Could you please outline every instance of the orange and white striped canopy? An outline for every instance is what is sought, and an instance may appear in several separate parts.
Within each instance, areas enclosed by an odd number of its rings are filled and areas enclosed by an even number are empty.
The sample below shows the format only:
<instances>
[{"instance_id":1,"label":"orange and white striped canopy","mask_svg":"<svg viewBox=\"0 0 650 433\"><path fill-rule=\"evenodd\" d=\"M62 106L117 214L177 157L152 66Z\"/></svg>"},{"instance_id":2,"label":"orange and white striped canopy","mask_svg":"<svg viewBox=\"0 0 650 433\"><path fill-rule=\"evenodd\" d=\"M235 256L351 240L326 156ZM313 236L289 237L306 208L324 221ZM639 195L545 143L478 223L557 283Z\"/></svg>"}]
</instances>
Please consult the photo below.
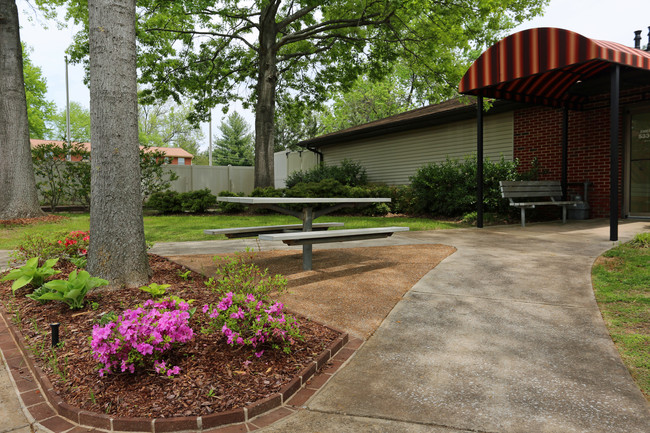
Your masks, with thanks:
<instances>
[{"instance_id":1,"label":"orange and white striped canopy","mask_svg":"<svg viewBox=\"0 0 650 433\"><path fill-rule=\"evenodd\" d=\"M618 43L587 38L575 32L557 28L535 28L516 33L503 39L485 51L471 66L460 82L459 89L460 94L481 95L492 98L544 105L578 107L584 102L584 96L567 92L572 85L590 78L605 70L612 64L619 64L628 67L650 71L650 52L628 47Z\"/></svg>"}]
</instances>

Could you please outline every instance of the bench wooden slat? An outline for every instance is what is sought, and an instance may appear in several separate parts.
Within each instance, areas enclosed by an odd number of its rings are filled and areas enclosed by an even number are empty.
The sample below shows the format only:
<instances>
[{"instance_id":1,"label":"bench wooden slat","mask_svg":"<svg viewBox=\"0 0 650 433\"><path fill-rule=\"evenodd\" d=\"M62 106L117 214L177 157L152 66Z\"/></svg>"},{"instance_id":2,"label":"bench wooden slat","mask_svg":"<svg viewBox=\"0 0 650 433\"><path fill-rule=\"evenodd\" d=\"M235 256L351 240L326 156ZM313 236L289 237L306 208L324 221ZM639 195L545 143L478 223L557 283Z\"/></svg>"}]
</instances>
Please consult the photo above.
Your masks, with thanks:
<instances>
[{"instance_id":1,"label":"bench wooden slat","mask_svg":"<svg viewBox=\"0 0 650 433\"><path fill-rule=\"evenodd\" d=\"M219 235L224 235L229 238L235 238L256 236L263 233L273 233L296 232L300 232L303 228L303 224L288 224L286 225L260 226L254 227L242 227L218 229L208 229L204 230L204 234ZM326 223L312 223L312 230L319 231L334 227L340 227L344 226L344 223L332 222Z\"/></svg>"}]
</instances>

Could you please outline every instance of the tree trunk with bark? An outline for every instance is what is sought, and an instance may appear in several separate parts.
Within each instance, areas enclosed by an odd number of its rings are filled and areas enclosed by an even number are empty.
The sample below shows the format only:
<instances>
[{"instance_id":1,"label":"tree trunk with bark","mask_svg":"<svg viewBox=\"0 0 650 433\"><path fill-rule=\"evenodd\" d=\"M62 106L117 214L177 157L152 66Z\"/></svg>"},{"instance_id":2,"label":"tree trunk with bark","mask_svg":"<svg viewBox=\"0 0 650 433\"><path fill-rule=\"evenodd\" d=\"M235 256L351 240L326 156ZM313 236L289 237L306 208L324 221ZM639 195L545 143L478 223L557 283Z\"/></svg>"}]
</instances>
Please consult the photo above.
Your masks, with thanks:
<instances>
[{"instance_id":1,"label":"tree trunk with bark","mask_svg":"<svg viewBox=\"0 0 650 433\"><path fill-rule=\"evenodd\" d=\"M18 10L14 0L0 0L0 219L26 218L42 216L43 214L39 205L31 155L29 129L23 71L23 61L20 40Z\"/></svg>"},{"instance_id":2,"label":"tree trunk with bark","mask_svg":"<svg viewBox=\"0 0 650 433\"><path fill-rule=\"evenodd\" d=\"M146 251L140 191L140 163L139 158L135 26L135 0L89 0L90 60L90 104L92 147L91 156L91 185L90 240L87 269L91 274L109 280L111 287L147 285L151 272Z\"/></svg>"},{"instance_id":3,"label":"tree trunk with bark","mask_svg":"<svg viewBox=\"0 0 650 433\"><path fill-rule=\"evenodd\" d=\"M260 17L259 54L259 68L257 88L258 97L255 109L255 170L254 187L260 187L274 186L274 130L277 76L277 48L276 43L277 27L275 20L278 4L274 2L270 6L263 9Z\"/></svg>"}]
</instances>

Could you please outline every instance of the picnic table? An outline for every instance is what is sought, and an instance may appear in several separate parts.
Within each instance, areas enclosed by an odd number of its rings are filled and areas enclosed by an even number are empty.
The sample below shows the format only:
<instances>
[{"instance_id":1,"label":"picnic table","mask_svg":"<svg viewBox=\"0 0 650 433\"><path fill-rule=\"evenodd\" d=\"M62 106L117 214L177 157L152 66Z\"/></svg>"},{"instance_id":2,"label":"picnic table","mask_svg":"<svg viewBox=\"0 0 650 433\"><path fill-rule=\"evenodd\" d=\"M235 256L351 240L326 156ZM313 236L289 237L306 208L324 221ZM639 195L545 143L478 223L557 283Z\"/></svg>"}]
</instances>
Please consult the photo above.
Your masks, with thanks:
<instances>
[{"instance_id":1,"label":"picnic table","mask_svg":"<svg viewBox=\"0 0 650 433\"><path fill-rule=\"evenodd\" d=\"M252 207L271 209L280 213L290 215L302 220L301 232L293 231L286 233L275 233L260 227L250 228L250 234L257 234L260 240L278 240L290 245L302 245L303 257L303 270L312 270L312 247L313 243L338 242L391 236L396 231L407 231L409 227L388 227L327 231L314 231L313 220L319 217L343 208L366 206L372 203L390 202L391 198L299 198L277 197L217 197L218 201L242 204ZM287 205L301 205L303 210L299 211L288 208ZM320 209L314 210L314 207L320 205L330 205ZM241 233L241 228L237 228L238 232Z\"/></svg>"}]
</instances>

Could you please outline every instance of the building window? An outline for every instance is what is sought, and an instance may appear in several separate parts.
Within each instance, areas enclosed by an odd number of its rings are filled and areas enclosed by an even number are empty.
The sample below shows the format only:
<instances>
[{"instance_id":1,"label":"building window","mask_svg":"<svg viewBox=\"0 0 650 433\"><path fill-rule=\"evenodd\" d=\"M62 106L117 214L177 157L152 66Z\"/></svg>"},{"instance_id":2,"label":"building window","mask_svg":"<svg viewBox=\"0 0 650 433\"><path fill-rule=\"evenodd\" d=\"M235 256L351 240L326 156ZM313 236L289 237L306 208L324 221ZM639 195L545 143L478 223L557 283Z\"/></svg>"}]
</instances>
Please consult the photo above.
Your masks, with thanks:
<instances>
[{"instance_id":1,"label":"building window","mask_svg":"<svg viewBox=\"0 0 650 433\"><path fill-rule=\"evenodd\" d=\"M185 158L181 157L179 157L178 160L178 165L185 165Z\"/></svg>"}]
</instances>

